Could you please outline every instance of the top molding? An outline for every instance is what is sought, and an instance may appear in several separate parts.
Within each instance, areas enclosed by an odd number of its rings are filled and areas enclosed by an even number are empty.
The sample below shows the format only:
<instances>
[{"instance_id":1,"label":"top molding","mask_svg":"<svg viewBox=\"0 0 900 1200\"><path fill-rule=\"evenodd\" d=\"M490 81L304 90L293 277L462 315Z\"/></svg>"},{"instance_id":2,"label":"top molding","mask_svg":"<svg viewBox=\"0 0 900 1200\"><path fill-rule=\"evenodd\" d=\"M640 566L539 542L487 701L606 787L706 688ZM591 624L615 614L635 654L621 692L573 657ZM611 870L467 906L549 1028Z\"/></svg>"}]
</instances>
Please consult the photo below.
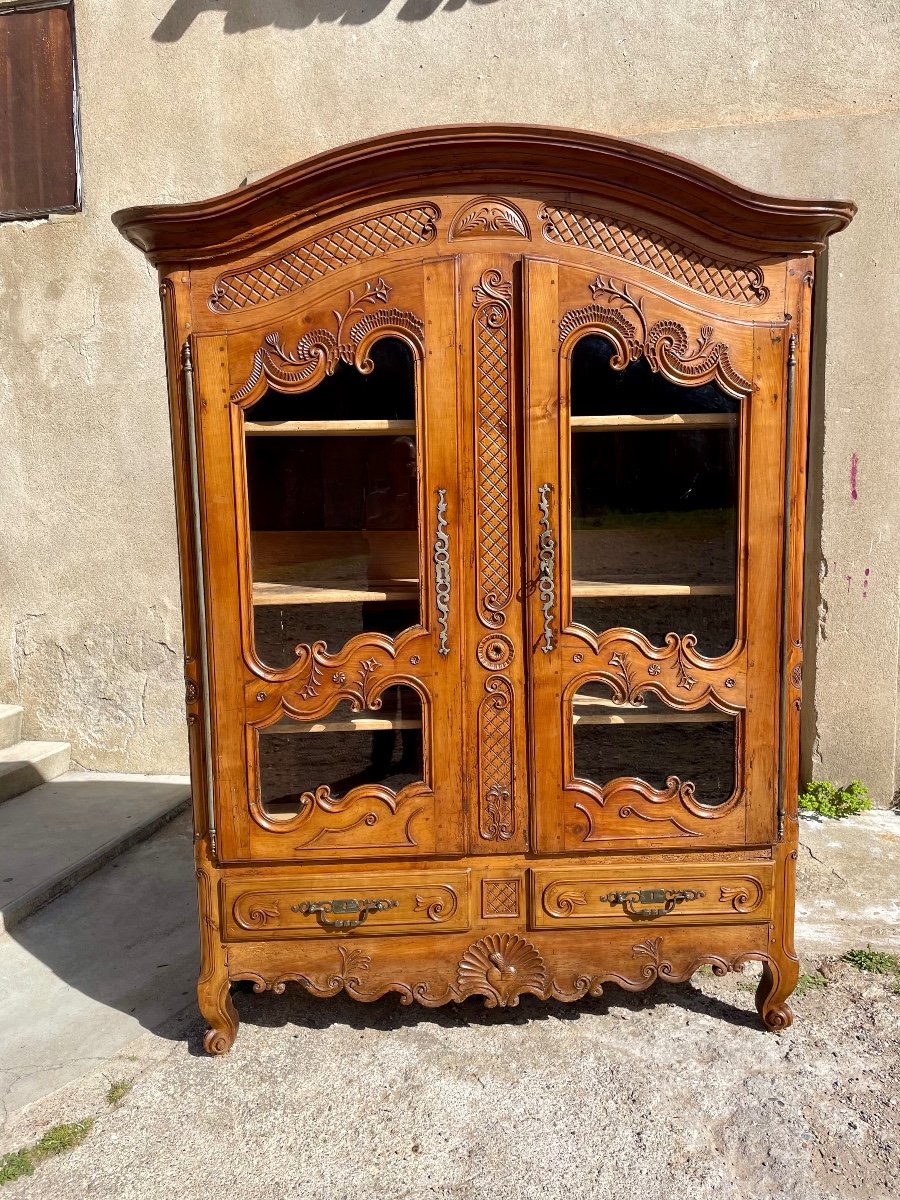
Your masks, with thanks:
<instances>
[{"instance_id":1,"label":"top molding","mask_svg":"<svg viewBox=\"0 0 900 1200\"><path fill-rule=\"evenodd\" d=\"M322 218L360 204L413 194L424 196L447 191L548 190L583 193L596 205L622 201L668 217L687 229L765 255L798 255L821 252L829 236L846 227L857 210L854 202L777 198L746 189L725 177L682 158L640 144L587 132L528 125L448 125L394 133L333 149L213 199L188 204L134 207L116 212L112 218L119 230L155 263L192 263L250 253L290 231L306 218Z\"/></svg>"}]
</instances>

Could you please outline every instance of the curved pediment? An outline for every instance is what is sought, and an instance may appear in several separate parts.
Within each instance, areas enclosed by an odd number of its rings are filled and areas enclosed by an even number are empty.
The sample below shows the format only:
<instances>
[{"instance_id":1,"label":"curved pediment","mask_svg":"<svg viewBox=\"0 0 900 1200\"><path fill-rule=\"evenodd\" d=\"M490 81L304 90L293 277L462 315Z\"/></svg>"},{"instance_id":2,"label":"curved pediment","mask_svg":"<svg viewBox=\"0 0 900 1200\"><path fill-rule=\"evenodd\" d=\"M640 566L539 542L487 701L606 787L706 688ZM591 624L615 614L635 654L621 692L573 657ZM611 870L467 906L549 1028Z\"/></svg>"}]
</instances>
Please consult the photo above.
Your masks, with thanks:
<instances>
[{"instance_id":1,"label":"curved pediment","mask_svg":"<svg viewBox=\"0 0 900 1200\"><path fill-rule=\"evenodd\" d=\"M752 191L710 170L652 147L587 132L523 125L464 125L436 127L390 134L330 150L223 195L197 203L137 207L119 211L112 217L123 234L156 262L197 263L224 256L246 257L315 219L349 212L357 205L409 197L457 191L475 192L487 198L504 191L579 197L581 207L601 211L621 204L657 214L702 237L765 255L818 253L828 236L847 226L857 208L852 202L779 198ZM562 208L551 206L551 221Z\"/></svg>"}]
</instances>

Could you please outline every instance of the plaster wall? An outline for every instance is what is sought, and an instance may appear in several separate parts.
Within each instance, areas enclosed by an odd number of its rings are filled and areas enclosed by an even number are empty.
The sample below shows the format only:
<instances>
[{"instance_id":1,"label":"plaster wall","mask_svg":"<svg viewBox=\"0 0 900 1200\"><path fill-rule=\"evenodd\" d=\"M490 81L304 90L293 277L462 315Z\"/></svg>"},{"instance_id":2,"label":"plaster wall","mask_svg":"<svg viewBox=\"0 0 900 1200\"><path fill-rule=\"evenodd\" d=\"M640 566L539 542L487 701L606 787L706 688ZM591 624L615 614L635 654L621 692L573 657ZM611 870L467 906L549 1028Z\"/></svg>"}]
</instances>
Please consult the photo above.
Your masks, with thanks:
<instances>
[{"instance_id":1,"label":"plaster wall","mask_svg":"<svg viewBox=\"0 0 900 1200\"><path fill-rule=\"evenodd\" d=\"M0 226L0 515L0 700L25 704L28 735L69 739L80 765L103 770L174 772L186 769L179 599L162 347L155 275L110 224L111 211L130 204L198 199L336 144L392 129L451 121L512 120L574 126L635 138L684 154L756 188L787 194L852 197L861 205L858 217L832 244L823 298L826 357L818 377L814 441L820 464L813 476L805 726L806 770L822 777L865 779L880 804L890 804L897 783L898 580L900 576L900 437L896 359L900 241L898 144L900 5L894 0L746 4L732 0L656 0L523 3L517 0L103 0L76 0L86 209L78 216Z\"/></svg>"}]
</instances>

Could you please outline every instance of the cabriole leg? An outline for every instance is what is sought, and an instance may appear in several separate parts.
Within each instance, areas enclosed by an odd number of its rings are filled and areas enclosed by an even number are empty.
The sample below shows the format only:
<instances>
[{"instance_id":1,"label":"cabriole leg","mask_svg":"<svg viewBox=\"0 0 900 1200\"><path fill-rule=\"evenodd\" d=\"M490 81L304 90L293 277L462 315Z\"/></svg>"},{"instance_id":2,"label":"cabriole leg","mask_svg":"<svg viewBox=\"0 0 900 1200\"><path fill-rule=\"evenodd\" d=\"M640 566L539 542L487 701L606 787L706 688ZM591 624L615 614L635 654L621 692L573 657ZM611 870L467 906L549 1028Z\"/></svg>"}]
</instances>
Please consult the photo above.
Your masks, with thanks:
<instances>
[{"instance_id":1,"label":"cabriole leg","mask_svg":"<svg viewBox=\"0 0 900 1200\"><path fill-rule=\"evenodd\" d=\"M198 985L198 1002L201 1013L210 1025L204 1036L203 1043L205 1051L212 1055L222 1055L229 1051L234 1041L239 1024L239 1016L230 995L230 982L227 977L221 978L201 979Z\"/></svg>"}]
</instances>

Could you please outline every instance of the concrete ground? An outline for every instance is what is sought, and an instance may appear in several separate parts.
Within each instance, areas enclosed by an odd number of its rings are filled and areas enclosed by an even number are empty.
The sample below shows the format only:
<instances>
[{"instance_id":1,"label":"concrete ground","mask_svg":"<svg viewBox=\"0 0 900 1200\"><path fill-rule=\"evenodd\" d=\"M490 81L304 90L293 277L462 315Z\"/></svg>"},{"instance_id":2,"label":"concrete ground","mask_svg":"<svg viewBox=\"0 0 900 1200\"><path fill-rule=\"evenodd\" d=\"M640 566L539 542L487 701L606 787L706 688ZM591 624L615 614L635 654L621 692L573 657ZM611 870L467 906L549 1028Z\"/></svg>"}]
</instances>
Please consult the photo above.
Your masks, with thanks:
<instances>
[{"instance_id":1,"label":"concrete ground","mask_svg":"<svg viewBox=\"0 0 900 1200\"><path fill-rule=\"evenodd\" d=\"M780 1037L757 1028L751 976L698 975L693 982L630 996L610 987L602 998L569 1007L524 999L518 1010L488 1013L476 1002L450 1010L403 1009L392 998L367 1007L344 1000L317 1001L290 987L284 996L239 994L242 1028L229 1057L211 1060L200 1052L201 1023L183 994L194 986L193 882L187 833L180 819L14 931L21 940L0 942L0 979L16 951L22 1032L0 1154L35 1139L52 1123L95 1114L97 1122L83 1145L3 1189L3 1198L194 1200L216 1197L351 1200L520 1200L600 1200L631 1195L719 1200L886 1200L900 1193L900 988L896 978L858 972L835 956L856 945L900 951L900 814L874 813L844 823L801 824L798 948L810 980L795 1001L795 1025ZM94 910L108 887L108 931L100 943L96 926L79 927L78 895L92 885ZM158 843L156 898L136 928L127 896L140 893L145 906L154 886L150 854ZM68 939L98 962L86 978L71 967L75 954L49 953ZM124 1078L134 1086L117 1107L104 1100L111 1082ZM16 1104L64 1077L67 1063L69 1083L23 1107ZM54 974L68 984L46 999Z\"/></svg>"}]
</instances>

